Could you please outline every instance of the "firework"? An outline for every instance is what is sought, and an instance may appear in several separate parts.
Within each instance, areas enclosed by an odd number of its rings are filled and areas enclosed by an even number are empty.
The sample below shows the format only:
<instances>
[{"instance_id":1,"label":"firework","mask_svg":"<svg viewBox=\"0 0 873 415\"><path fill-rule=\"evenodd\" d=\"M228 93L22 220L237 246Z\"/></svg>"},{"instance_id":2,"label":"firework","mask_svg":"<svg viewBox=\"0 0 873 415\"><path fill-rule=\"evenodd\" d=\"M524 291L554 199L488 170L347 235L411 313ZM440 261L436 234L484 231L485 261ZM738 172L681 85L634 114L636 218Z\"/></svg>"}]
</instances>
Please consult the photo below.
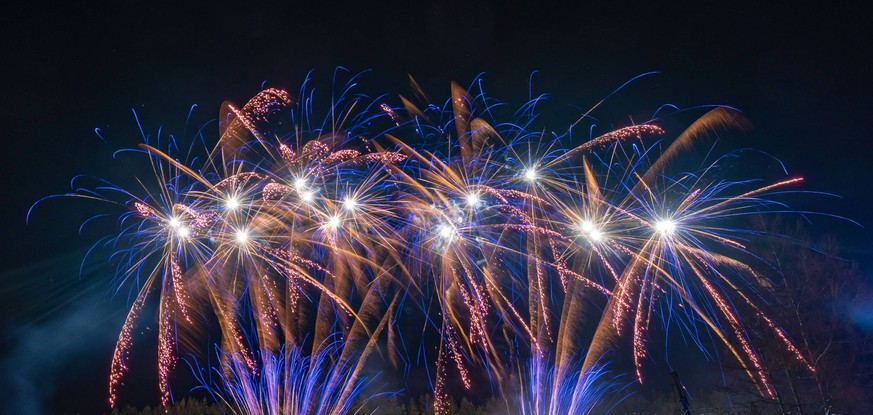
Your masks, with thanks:
<instances>
[{"instance_id":1,"label":"firework","mask_svg":"<svg viewBox=\"0 0 873 415\"><path fill-rule=\"evenodd\" d=\"M222 353L221 359L224 363L221 368L207 368L196 371L202 386L235 414L303 415L314 414L340 414L353 413L366 402L357 399L372 382L359 374L361 364L360 355L345 353L345 341L339 339L326 339L330 343L318 345L312 353L306 353L297 345L289 344L277 351L261 351L257 357L258 363L252 371L248 357L237 353L228 355Z\"/></svg>"},{"instance_id":2,"label":"firework","mask_svg":"<svg viewBox=\"0 0 873 415\"><path fill-rule=\"evenodd\" d=\"M195 167L147 143L140 147L150 160L156 182L140 193L104 187L78 196L117 202L129 208L122 218L124 232L114 242L126 244L122 282L135 281L140 291L119 336L110 378L110 402L113 406L125 372L136 317L151 294L159 300L159 370L163 403L171 401L169 378L181 349L191 349L205 315L219 320L224 361L225 396L243 413L306 413L286 373L298 374L305 387L323 391L333 414L348 411L349 388L337 395L336 382L360 385L360 368L351 370L347 359L326 358L315 345L342 343L341 350L363 361L375 351L394 367L409 363L408 350L416 344L435 374L432 380L436 413L445 412L455 387L471 391L488 387L504 398L512 413L587 413L604 389L596 386L609 352L619 339L630 340L637 379L642 381L649 325L658 317L685 327L705 326L719 338L766 394L773 392L742 319L746 312L765 319L785 348L812 369L787 336L756 304L757 292L768 284L743 258L748 258L740 216L781 209L777 195L802 179L796 178L755 186L755 182L719 179L720 158L691 171L671 172L671 167L710 130L745 126L737 112L715 107L671 141L655 119L595 135L580 143L573 134L579 122L562 135L535 128L537 97L510 124L493 118L495 103L452 83L451 98L441 106L400 98L401 109L384 100L349 94L355 77L332 100L326 117L315 120L312 98L297 101L284 91L265 89L240 109L227 104L221 112L218 144ZM308 373L298 366L303 343L313 345ZM417 313L420 330L397 321L409 312ZM439 337L436 347L424 341L430 331ZM325 372L314 371L327 361L334 366ZM416 96L426 96L413 81Z\"/></svg>"}]
</instances>

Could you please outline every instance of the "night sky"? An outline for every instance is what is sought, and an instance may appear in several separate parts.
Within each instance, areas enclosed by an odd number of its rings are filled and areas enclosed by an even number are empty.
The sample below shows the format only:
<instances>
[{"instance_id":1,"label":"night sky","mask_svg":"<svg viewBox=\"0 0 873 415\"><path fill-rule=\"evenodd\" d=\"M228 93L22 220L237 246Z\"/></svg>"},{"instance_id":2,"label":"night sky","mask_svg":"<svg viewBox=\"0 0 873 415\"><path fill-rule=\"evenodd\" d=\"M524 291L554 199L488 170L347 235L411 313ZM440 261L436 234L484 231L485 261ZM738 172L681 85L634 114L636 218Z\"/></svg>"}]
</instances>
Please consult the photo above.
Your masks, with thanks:
<instances>
[{"instance_id":1,"label":"night sky","mask_svg":"<svg viewBox=\"0 0 873 415\"><path fill-rule=\"evenodd\" d=\"M414 76L434 99L447 99L452 79L466 85L482 72L489 94L519 106L527 96L529 75L535 71L534 90L549 93L557 111L546 118L567 124L633 76L652 71L660 72L633 83L595 115L620 126L667 103L683 107L720 103L741 109L756 128L731 138L731 147L752 147L782 159L790 172L807 178L804 189L834 193L840 197L809 197L796 208L843 216L861 224L813 215L811 229L835 234L841 243L843 258L859 262L869 281L873 270L872 149L873 145L873 53L870 17L861 6L801 6L796 2L744 6L734 2L688 2L680 5L617 3L595 6L504 5L500 2L358 2L340 7L327 0L300 7L297 2L178 5L168 2L115 1L17 4L5 7L0 20L3 84L2 112L3 243L0 282L0 371L3 413L99 413L105 410L106 380L114 341L129 303L127 292L112 293L112 265L88 262L79 270L86 250L102 234L88 228L80 235L79 224L98 210L91 204L57 199L38 206L27 225L24 215L40 197L69 190L69 179L78 174L125 178L124 162L112 159L112 151L135 146L141 139L131 108L136 110L146 130L181 130L192 104L198 105L194 118L202 123L217 115L224 99L241 104L260 90L262 83L296 92L308 72L326 82L338 65L355 72L367 70L362 93L409 94L407 74ZM145 392L129 394L130 404L157 403L154 369L145 360L132 384ZM98 127L105 142L94 133Z\"/></svg>"}]
</instances>

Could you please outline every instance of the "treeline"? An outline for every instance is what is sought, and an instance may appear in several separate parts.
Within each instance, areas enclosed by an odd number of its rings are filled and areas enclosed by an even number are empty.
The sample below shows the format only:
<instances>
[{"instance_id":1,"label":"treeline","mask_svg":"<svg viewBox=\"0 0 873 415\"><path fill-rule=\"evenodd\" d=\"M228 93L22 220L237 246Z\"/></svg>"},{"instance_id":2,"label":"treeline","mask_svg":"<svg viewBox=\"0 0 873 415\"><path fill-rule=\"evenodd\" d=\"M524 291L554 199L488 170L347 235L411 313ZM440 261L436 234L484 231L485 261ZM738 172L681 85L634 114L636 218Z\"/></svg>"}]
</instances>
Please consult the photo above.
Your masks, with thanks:
<instances>
[{"instance_id":1,"label":"treeline","mask_svg":"<svg viewBox=\"0 0 873 415\"><path fill-rule=\"evenodd\" d=\"M757 267L761 279L766 282L759 292L767 316L780 327L796 346L806 363L797 359L794 352L786 349L779 339L771 335L771 324L754 309L744 310L748 334L754 338L762 367L773 386L773 394L767 396L755 387L741 368L730 363L726 364L728 385L718 393L730 395L732 402L742 402L743 414L873 414L873 339L854 316L870 300L869 285L855 263L842 258L838 244L832 237L816 238L800 223L785 223L779 220L761 221L756 226L764 237L750 239L749 250L767 265Z\"/></svg>"}]
</instances>

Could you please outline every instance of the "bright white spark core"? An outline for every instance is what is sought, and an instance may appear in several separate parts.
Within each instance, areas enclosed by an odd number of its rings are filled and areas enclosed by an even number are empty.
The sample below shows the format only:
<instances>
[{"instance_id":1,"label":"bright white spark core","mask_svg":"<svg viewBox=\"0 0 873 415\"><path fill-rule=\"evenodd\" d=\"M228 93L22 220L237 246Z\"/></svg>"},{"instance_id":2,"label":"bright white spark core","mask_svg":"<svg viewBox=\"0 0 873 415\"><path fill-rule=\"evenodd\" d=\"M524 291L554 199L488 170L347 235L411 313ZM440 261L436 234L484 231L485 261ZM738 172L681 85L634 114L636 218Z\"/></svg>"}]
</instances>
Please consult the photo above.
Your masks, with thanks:
<instances>
[{"instance_id":1,"label":"bright white spark core","mask_svg":"<svg viewBox=\"0 0 873 415\"><path fill-rule=\"evenodd\" d=\"M343 205L344 209L350 211L354 210L357 204L356 200L355 199L350 197L346 197L344 200Z\"/></svg>"},{"instance_id":2,"label":"bright white spark core","mask_svg":"<svg viewBox=\"0 0 873 415\"><path fill-rule=\"evenodd\" d=\"M438 233L442 238L450 240L453 239L454 234L454 230L452 226L450 225L445 224L441 224L438 229Z\"/></svg>"},{"instance_id":3,"label":"bright white spark core","mask_svg":"<svg viewBox=\"0 0 873 415\"><path fill-rule=\"evenodd\" d=\"M301 198L303 201L308 203L313 201L314 199L314 193L308 190L303 192L302 191Z\"/></svg>"},{"instance_id":4,"label":"bright white spark core","mask_svg":"<svg viewBox=\"0 0 873 415\"><path fill-rule=\"evenodd\" d=\"M185 227L177 226L176 228L176 232L179 238L187 238L190 234L189 228Z\"/></svg>"},{"instance_id":5,"label":"bright white spark core","mask_svg":"<svg viewBox=\"0 0 873 415\"><path fill-rule=\"evenodd\" d=\"M331 229L335 229L340 226L341 222L341 221L338 215L333 215L335 216L330 217L327 223L327 226Z\"/></svg>"},{"instance_id":6,"label":"bright white spark core","mask_svg":"<svg viewBox=\"0 0 873 415\"><path fill-rule=\"evenodd\" d=\"M535 169L531 167L532 168L527 168L524 172L524 178L528 181L534 181L538 178L538 174L536 170Z\"/></svg>"},{"instance_id":7,"label":"bright white spark core","mask_svg":"<svg viewBox=\"0 0 873 415\"><path fill-rule=\"evenodd\" d=\"M240 205L240 203L238 199L234 197L233 197L226 199L225 206L227 210L233 210L237 209Z\"/></svg>"},{"instance_id":8,"label":"bright white spark core","mask_svg":"<svg viewBox=\"0 0 873 415\"><path fill-rule=\"evenodd\" d=\"M301 177L302 178L297 178L294 183L295 188L299 189L303 189L306 185L306 179Z\"/></svg>"},{"instance_id":9,"label":"bright white spark core","mask_svg":"<svg viewBox=\"0 0 873 415\"><path fill-rule=\"evenodd\" d=\"M677 226L675 221L668 219L662 219L655 222L654 228L656 232L663 236L672 236L675 232Z\"/></svg>"},{"instance_id":10,"label":"bright white spark core","mask_svg":"<svg viewBox=\"0 0 873 415\"><path fill-rule=\"evenodd\" d=\"M480 203L480 199L478 195L478 194L472 192L467 194L466 198L466 202L469 207L476 207Z\"/></svg>"},{"instance_id":11,"label":"bright white spark core","mask_svg":"<svg viewBox=\"0 0 873 415\"><path fill-rule=\"evenodd\" d=\"M236 232L235 238L238 244L245 244L248 240L249 239L249 235L247 231L245 230L240 230Z\"/></svg>"},{"instance_id":12,"label":"bright white spark core","mask_svg":"<svg viewBox=\"0 0 873 415\"><path fill-rule=\"evenodd\" d=\"M181 222L178 218L172 217L169 221L169 225L174 228L178 228L181 226Z\"/></svg>"},{"instance_id":13,"label":"bright white spark core","mask_svg":"<svg viewBox=\"0 0 873 415\"><path fill-rule=\"evenodd\" d=\"M595 225L592 221L586 219L580 223L580 227L584 234L586 234L591 241L595 242L600 241L603 237L603 232L599 229Z\"/></svg>"},{"instance_id":14,"label":"bright white spark core","mask_svg":"<svg viewBox=\"0 0 873 415\"><path fill-rule=\"evenodd\" d=\"M595 229L592 229L592 230L588 232L589 237L592 241L597 242L603 239L603 233L599 230Z\"/></svg>"}]
</instances>

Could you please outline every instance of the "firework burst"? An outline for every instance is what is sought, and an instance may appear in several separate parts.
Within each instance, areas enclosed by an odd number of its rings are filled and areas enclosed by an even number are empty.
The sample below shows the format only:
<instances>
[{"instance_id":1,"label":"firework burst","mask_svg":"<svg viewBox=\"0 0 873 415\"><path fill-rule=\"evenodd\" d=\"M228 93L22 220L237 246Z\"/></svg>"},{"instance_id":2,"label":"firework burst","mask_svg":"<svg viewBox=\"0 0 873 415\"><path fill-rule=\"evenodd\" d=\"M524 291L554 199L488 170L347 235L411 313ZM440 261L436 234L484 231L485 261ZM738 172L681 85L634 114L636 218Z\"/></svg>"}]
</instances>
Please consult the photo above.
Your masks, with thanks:
<instances>
[{"instance_id":1,"label":"firework burst","mask_svg":"<svg viewBox=\"0 0 873 415\"><path fill-rule=\"evenodd\" d=\"M288 376L298 377L308 392L322 391L332 413L344 413L360 382L361 370L348 356L361 362L376 351L394 367L408 362L405 345L418 343L434 374L432 381L437 414L450 407L452 384L471 392L484 379L515 413L586 413L594 410L606 356L619 339L630 339L637 380L642 381L649 327L657 317L682 327L707 326L768 395L773 390L743 324L743 309L766 320L786 349L814 369L755 301L768 283L742 259L748 257L740 216L757 214L778 205L778 194L802 180L798 177L761 185L719 179L720 159L693 171L670 172L677 159L714 129L744 127L745 122L733 109L713 108L671 141L656 119L596 135L579 144L570 130L560 135L533 128L538 98L523 107L513 124L494 119L497 104L454 83L445 105L419 105L401 96L397 109L384 100L351 94L354 77L333 97L326 117L315 120L312 97L298 101L282 90L265 89L240 108L225 104L219 117L219 143L195 167L147 143L140 146L150 161L156 182L140 194L107 186L74 195L126 205L116 243L124 243L122 274L140 289L119 336L110 378L110 405L115 405L126 367L136 316L151 295L159 299L159 373L163 403L171 401L169 379L181 349L193 349L191 338L204 334L198 324L208 314L219 321L225 385L225 397L239 413L308 413L301 393ZM421 316L422 330L400 326L396 317L411 310ZM425 345L423 332L436 331L439 345ZM312 345L307 372L301 352L303 343ZM413 81L416 97L427 96ZM327 355L316 345L332 344Z\"/></svg>"}]
</instances>

